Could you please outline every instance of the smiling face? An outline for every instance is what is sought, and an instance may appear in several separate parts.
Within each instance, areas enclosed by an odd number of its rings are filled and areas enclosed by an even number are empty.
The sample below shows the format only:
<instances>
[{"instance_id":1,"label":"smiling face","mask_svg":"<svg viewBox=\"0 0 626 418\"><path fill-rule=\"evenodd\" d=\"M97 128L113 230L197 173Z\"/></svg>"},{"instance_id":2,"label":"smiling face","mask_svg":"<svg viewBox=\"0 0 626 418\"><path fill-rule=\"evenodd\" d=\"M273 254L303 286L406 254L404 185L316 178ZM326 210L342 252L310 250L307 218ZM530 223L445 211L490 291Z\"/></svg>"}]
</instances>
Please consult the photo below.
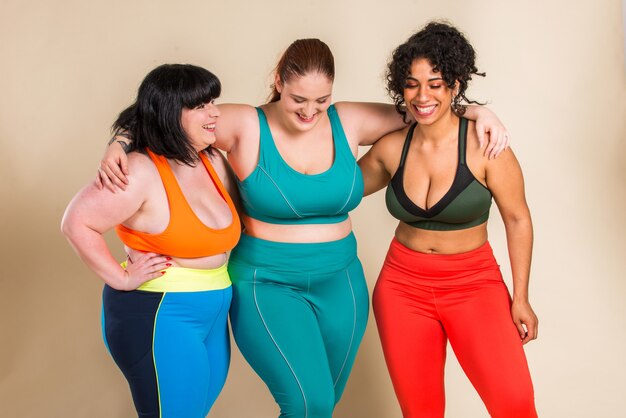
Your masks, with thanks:
<instances>
[{"instance_id":1,"label":"smiling face","mask_svg":"<svg viewBox=\"0 0 626 418\"><path fill-rule=\"evenodd\" d=\"M206 148L214 143L216 139L215 134L215 130L217 119L220 115L219 110L212 100L211 102L201 104L193 108L183 108L181 115L181 125L191 144L198 152Z\"/></svg>"},{"instance_id":2,"label":"smiling face","mask_svg":"<svg viewBox=\"0 0 626 418\"><path fill-rule=\"evenodd\" d=\"M414 59L411 65L409 75L407 76L404 91L404 99L407 109L419 124L424 125L430 125L452 114L451 102L452 104L453 91L444 81L440 72L435 72L429 60L424 58Z\"/></svg>"},{"instance_id":3,"label":"smiling face","mask_svg":"<svg viewBox=\"0 0 626 418\"><path fill-rule=\"evenodd\" d=\"M280 93L280 99L277 104L286 117L287 122L291 128L300 131L304 131L309 130L316 125L322 115L324 115L331 103L332 88L333 84L331 80L325 75L315 72L303 76L295 77L285 82L277 78L275 83L277 91Z\"/></svg>"}]
</instances>

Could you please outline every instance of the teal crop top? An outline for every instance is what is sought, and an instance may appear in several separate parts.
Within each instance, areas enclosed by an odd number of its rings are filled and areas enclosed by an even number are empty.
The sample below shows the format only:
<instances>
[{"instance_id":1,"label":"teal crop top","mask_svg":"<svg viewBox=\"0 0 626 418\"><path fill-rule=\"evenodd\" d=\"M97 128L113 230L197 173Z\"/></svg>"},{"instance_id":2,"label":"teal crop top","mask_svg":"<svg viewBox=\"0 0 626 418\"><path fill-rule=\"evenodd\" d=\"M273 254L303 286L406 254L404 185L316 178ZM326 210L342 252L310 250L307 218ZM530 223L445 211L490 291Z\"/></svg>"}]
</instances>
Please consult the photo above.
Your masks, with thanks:
<instances>
[{"instance_id":1,"label":"teal crop top","mask_svg":"<svg viewBox=\"0 0 626 418\"><path fill-rule=\"evenodd\" d=\"M364 188L362 174L349 145L335 108L332 104L327 111L331 124L335 152L332 166L325 172L309 175L296 171L284 161L275 144L264 112L257 107L260 127L259 163L252 173L238 184L244 211L249 217L273 224L325 224L338 223L348 218L348 212L354 209L362 199Z\"/></svg>"},{"instance_id":2,"label":"teal crop top","mask_svg":"<svg viewBox=\"0 0 626 418\"><path fill-rule=\"evenodd\" d=\"M487 221L492 199L492 194L485 186L476 179L466 165L467 119L461 118L459 126L458 145L458 164L454 179L450 188L440 201L427 210L422 209L409 199L405 192L403 183L405 162L416 124L409 129L403 148L399 166L386 190L386 202L389 212L396 218L416 228L439 231L461 230L479 225Z\"/></svg>"}]
</instances>

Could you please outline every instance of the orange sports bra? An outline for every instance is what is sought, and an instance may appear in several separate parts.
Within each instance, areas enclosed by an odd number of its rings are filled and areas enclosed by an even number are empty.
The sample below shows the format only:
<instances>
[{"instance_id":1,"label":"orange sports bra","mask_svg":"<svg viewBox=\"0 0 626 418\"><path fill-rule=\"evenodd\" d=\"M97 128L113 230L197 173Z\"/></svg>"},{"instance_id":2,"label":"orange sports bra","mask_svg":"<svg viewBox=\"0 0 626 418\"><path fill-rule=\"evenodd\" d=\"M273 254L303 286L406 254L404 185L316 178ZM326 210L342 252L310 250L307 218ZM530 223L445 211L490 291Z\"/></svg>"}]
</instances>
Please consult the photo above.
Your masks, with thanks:
<instances>
[{"instance_id":1,"label":"orange sports bra","mask_svg":"<svg viewBox=\"0 0 626 418\"><path fill-rule=\"evenodd\" d=\"M239 240L241 229L239 218L232 200L213 168L205 153L201 152L200 157L214 185L229 207L232 215L232 222L228 227L221 229L213 229L205 225L195 214L185 198L183 193L166 158L146 150L157 168L166 192L170 213L169 224L163 232L156 234L147 233L133 230L120 224L116 228L117 235L125 245L139 251L150 252L184 258L195 258L216 255L231 250Z\"/></svg>"}]
</instances>

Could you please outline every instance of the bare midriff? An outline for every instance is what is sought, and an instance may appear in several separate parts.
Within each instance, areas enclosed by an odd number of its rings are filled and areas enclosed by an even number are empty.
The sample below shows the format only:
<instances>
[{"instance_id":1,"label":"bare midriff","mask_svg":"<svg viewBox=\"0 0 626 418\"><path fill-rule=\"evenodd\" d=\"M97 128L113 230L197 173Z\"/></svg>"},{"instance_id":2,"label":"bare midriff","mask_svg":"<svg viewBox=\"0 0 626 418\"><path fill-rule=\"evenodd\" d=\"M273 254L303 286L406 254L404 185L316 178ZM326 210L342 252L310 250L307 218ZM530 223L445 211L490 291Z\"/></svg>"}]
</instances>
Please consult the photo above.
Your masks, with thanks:
<instances>
[{"instance_id":1,"label":"bare midriff","mask_svg":"<svg viewBox=\"0 0 626 418\"><path fill-rule=\"evenodd\" d=\"M415 228L401 221L395 231L395 237L401 244L410 249L418 252L438 254L455 254L467 252L478 248L486 242L487 238L487 222L474 227L461 230L445 231L437 231Z\"/></svg>"},{"instance_id":2,"label":"bare midriff","mask_svg":"<svg viewBox=\"0 0 626 418\"><path fill-rule=\"evenodd\" d=\"M351 221L349 217L342 222L330 224L273 224L265 222L243 215L242 217L245 227L244 233L254 237L270 241L293 243L311 243L337 241L349 235L352 229Z\"/></svg>"}]
</instances>

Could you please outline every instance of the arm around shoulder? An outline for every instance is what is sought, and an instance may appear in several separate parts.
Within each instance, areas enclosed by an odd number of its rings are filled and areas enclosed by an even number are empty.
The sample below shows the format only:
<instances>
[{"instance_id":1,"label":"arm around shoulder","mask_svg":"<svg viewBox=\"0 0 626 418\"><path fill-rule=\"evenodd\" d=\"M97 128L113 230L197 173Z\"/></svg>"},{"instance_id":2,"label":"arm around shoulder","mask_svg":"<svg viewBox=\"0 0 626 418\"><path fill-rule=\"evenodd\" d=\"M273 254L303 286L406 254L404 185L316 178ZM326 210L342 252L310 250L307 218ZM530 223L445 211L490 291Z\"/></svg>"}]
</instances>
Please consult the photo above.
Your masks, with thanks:
<instances>
[{"instance_id":1,"label":"arm around shoulder","mask_svg":"<svg viewBox=\"0 0 626 418\"><path fill-rule=\"evenodd\" d=\"M396 110L394 105L381 103L353 102L337 102L335 106L339 115L349 140L357 141L357 145L371 145L384 136L390 133L403 128L407 125L403 120L401 115Z\"/></svg>"},{"instance_id":2,"label":"arm around shoulder","mask_svg":"<svg viewBox=\"0 0 626 418\"><path fill-rule=\"evenodd\" d=\"M218 104L218 108L220 112L216 127L216 141L215 146L221 150L230 153L236 149L241 141L252 135L259 131L259 124L256 109L252 106L244 104Z\"/></svg>"}]
</instances>

